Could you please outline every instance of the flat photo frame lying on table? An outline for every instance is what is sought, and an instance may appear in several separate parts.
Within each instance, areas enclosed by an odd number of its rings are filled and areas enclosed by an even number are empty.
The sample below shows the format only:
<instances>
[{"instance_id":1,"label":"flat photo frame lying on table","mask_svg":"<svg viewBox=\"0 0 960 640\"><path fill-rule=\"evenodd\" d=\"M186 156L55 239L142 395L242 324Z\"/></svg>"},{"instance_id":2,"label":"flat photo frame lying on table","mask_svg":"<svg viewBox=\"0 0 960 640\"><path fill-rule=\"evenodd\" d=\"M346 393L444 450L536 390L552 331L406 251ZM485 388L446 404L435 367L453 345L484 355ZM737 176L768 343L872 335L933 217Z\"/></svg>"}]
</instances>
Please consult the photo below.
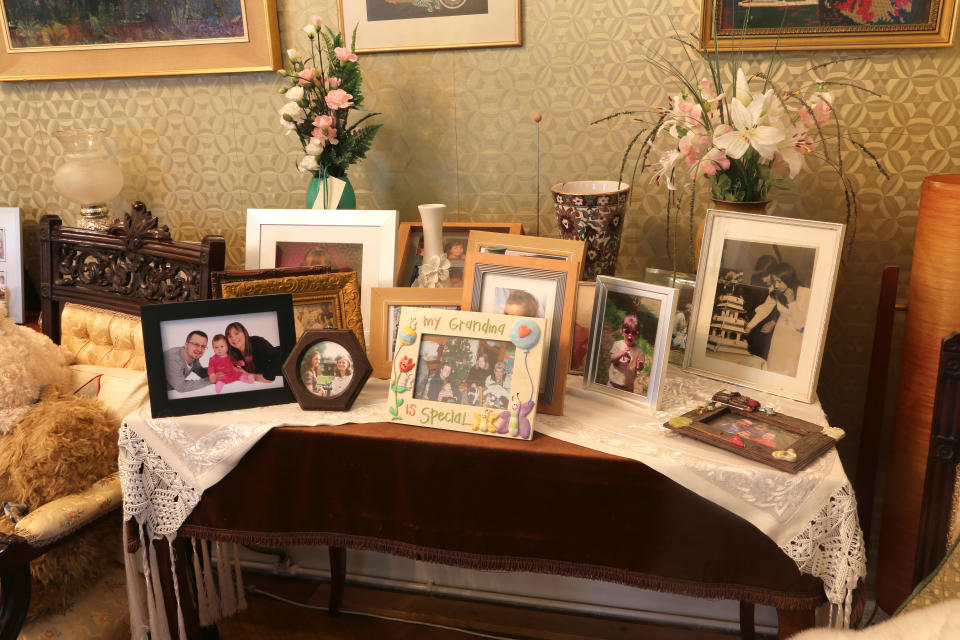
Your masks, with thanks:
<instances>
[{"instance_id":1,"label":"flat photo frame lying on table","mask_svg":"<svg viewBox=\"0 0 960 640\"><path fill-rule=\"evenodd\" d=\"M570 359L576 290L580 265L572 261L483 253L467 253L462 308L466 310L545 318L545 356L539 385L538 412L562 416L567 375Z\"/></svg>"},{"instance_id":2,"label":"flat photo frame lying on table","mask_svg":"<svg viewBox=\"0 0 960 640\"><path fill-rule=\"evenodd\" d=\"M676 290L671 288L600 275L596 282L591 327L584 374L585 388L606 393L629 400L648 403L655 411L659 407L676 306Z\"/></svg>"},{"instance_id":3,"label":"flat photo frame lying on table","mask_svg":"<svg viewBox=\"0 0 960 640\"><path fill-rule=\"evenodd\" d=\"M370 355L374 378L386 379L390 377L393 360L393 352L397 337L400 315L402 307L433 308L451 310L461 309L462 289L458 288L384 287L372 289L372 325L370 331Z\"/></svg>"},{"instance_id":4,"label":"flat photo frame lying on table","mask_svg":"<svg viewBox=\"0 0 960 640\"><path fill-rule=\"evenodd\" d=\"M281 366L295 344L292 299L289 294L150 305L140 308L151 409L154 418L240 409L292 402L293 396L282 375Z\"/></svg>"},{"instance_id":5,"label":"flat photo frame lying on table","mask_svg":"<svg viewBox=\"0 0 960 640\"><path fill-rule=\"evenodd\" d=\"M391 421L414 425L527 440L532 438L535 418L538 408L537 395L544 344L544 323L542 319L495 314L408 307L403 307L401 315L387 402ZM477 365L485 357L500 375L492 375Z\"/></svg>"},{"instance_id":6,"label":"flat photo frame lying on table","mask_svg":"<svg viewBox=\"0 0 960 640\"><path fill-rule=\"evenodd\" d=\"M334 329L330 330L309 330L303 334L283 364L282 371L300 407L305 410L349 410L371 374L372 369L364 351L353 332L346 330Z\"/></svg>"},{"instance_id":7,"label":"flat photo frame lying on table","mask_svg":"<svg viewBox=\"0 0 960 640\"><path fill-rule=\"evenodd\" d=\"M683 368L699 374L805 402L814 400L843 242L844 224L712 210L708 209Z\"/></svg>"},{"instance_id":8,"label":"flat photo frame lying on table","mask_svg":"<svg viewBox=\"0 0 960 640\"><path fill-rule=\"evenodd\" d=\"M21 325L24 321L23 265L21 251L21 233L20 208L0 207L0 305L5 305L12 321Z\"/></svg>"},{"instance_id":9,"label":"flat photo frame lying on table","mask_svg":"<svg viewBox=\"0 0 960 640\"><path fill-rule=\"evenodd\" d=\"M357 272L330 273L330 266L317 266L251 270L221 271L211 273L213 298L229 298L265 295L277 293L290 293L293 299L295 328L297 339L308 329L347 329L353 331L361 345L365 350L364 329L361 311L361 299Z\"/></svg>"},{"instance_id":10,"label":"flat photo frame lying on table","mask_svg":"<svg viewBox=\"0 0 960 640\"><path fill-rule=\"evenodd\" d=\"M664 426L690 437L786 472L795 473L802 469L836 444L836 439L828 434L831 429L781 414L769 415L728 406L712 405L713 409L703 408L695 409L669 420Z\"/></svg>"},{"instance_id":11,"label":"flat photo frame lying on table","mask_svg":"<svg viewBox=\"0 0 960 640\"><path fill-rule=\"evenodd\" d=\"M370 327L370 290L374 287L392 286L396 245L397 210L335 210L247 209L245 269L254 269L327 265L333 272L356 271L359 280L361 299L361 314L364 327Z\"/></svg>"},{"instance_id":12,"label":"flat photo frame lying on table","mask_svg":"<svg viewBox=\"0 0 960 640\"><path fill-rule=\"evenodd\" d=\"M475 230L517 235L523 234L523 227L521 222L447 222L442 225L442 236L445 253L451 264L450 269L451 287L462 287L463 267L470 233ZM419 267L422 262L423 240L423 226L421 222L402 222L399 226L397 240L395 286L400 287L411 286L417 278Z\"/></svg>"}]
</instances>

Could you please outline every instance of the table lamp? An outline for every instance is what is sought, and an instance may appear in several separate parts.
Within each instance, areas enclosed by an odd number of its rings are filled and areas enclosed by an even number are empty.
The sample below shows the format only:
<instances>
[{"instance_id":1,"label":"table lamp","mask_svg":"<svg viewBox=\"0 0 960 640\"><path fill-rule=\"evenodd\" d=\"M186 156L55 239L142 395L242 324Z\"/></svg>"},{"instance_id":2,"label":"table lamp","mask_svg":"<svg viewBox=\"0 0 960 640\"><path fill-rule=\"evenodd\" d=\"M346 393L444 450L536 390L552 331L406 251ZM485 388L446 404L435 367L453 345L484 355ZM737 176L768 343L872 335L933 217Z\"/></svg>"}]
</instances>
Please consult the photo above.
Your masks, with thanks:
<instances>
[{"instance_id":1,"label":"table lamp","mask_svg":"<svg viewBox=\"0 0 960 640\"><path fill-rule=\"evenodd\" d=\"M107 158L104 146L106 135L105 129L90 128L86 129L69 129L57 131L55 135L63 145L65 160L54 174L54 186L66 199L81 205L81 218L78 227L99 230L108 228L115 220L107 215L109 211L106 203L118 195L123 185L123 178L119 164Z\"/></svg>"}]
</instances>

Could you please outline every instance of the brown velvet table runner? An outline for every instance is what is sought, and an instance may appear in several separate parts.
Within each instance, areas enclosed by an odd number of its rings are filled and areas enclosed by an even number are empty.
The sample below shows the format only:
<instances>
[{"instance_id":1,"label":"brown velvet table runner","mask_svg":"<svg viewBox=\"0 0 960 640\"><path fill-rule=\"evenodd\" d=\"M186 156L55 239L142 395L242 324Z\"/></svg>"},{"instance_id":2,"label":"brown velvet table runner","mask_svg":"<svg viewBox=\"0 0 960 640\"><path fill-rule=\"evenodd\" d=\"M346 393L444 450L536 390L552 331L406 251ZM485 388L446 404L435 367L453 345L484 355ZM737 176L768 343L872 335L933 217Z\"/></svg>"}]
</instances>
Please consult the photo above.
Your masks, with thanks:
<instances>
[{"instance_id":1,"label":"brown velvet table runner","mask_svg":"<svg viewBox=\"0 0 960 640\"><path fill-rule=\"evenodd\" d=\"M180 531L180 535L229 542L287 545L323 544L384 552L434 562L481 569L533 571L595 579L692 596L740 600L784 609L807 610L825 601L822 581L801 572L770 538L743 519L706 500L638 462L591 450L538 434L527 442L385 423L275 428L266 435L221 482L209 488Z\"/></svg>"}]
</instances>

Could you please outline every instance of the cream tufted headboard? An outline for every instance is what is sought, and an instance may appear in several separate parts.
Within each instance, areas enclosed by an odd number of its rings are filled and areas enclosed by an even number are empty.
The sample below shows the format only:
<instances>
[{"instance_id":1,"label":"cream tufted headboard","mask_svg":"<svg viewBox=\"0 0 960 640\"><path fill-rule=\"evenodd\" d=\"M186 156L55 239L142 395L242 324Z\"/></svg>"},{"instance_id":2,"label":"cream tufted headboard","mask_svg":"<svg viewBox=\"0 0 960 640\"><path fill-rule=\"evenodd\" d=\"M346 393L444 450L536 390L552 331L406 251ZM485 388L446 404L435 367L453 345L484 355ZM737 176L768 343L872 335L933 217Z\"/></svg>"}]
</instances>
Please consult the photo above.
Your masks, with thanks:
<instances>
[{"instance_id":1,"label":"cream tufted headboard","mask_svg":"<svg viewBox=\"0 0 960 640\"><path fill-rule=\"evenodd\" d=\"M61 315L61 344L67 347L74 355L76 364L90 364L137 370L145 370L145 364L142 329L139 317L132 315L108 311L78 304L66 303Z\"/></svg>"}]
</instances>

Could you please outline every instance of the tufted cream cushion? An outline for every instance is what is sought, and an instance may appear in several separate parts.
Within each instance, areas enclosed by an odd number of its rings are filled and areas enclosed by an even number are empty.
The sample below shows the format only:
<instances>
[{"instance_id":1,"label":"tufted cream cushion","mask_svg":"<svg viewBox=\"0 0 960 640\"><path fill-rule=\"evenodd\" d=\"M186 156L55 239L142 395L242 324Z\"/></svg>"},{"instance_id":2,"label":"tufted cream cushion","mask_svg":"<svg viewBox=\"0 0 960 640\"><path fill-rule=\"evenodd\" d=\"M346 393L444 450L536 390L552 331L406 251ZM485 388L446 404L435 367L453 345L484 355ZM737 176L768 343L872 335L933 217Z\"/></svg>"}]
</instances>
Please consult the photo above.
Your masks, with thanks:
<instances>
[{"instance_id":1,"label":"tufted cream cushion","mask_svg":"<svg viewBox=\"0 0 960 640\"><path fill-rule=\"evenodd\" d=\"M14 533L22 537L33 546L45 545L65 536L120 506L122 499L121 485L118 474L114 473L96 482L83 492L66 496L49 502L30 512L16 523Z\"/></svg>"},{"instance_id":2,"label":"tufted cream cushion","mask_svg":"<svg viewBox=\"0 0 960 640\"><path fill-rule=\"evenodd\" d=\"M145 363L142 330L139 317L69 303L64 306L61 317L61 343L75 355L75 362L79 364L91 364L139 370L145 370Z\"/></svg>"}]
</instances>

